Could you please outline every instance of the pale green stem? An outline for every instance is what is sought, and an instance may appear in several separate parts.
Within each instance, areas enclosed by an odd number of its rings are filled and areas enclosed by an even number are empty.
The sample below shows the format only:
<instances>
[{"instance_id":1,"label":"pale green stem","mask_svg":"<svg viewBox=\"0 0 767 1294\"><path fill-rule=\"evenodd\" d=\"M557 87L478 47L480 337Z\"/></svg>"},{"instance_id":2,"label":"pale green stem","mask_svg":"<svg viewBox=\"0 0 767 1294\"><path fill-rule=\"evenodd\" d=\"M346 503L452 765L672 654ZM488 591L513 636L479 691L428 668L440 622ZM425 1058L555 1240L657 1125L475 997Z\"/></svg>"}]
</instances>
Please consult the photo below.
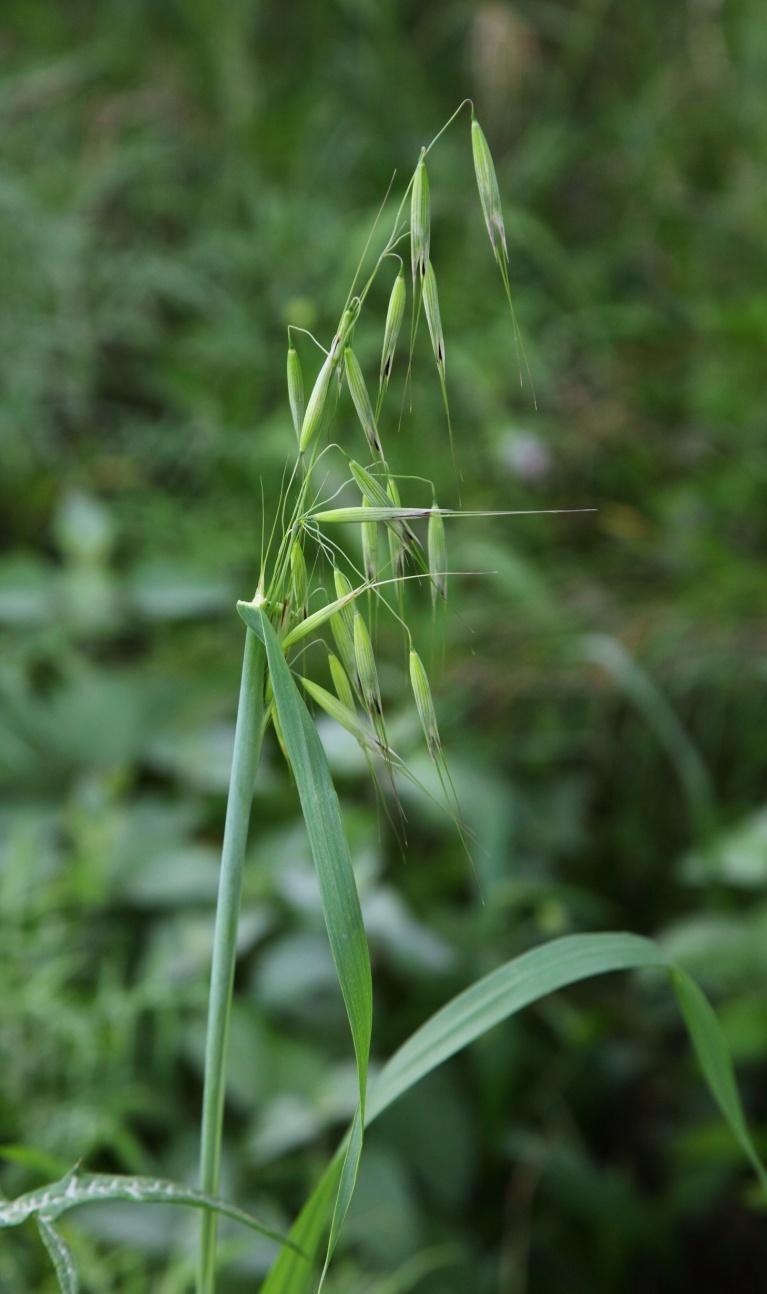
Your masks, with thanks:
<instances>
[{"instance_id":1,"label":"pale green stem","mask_svg":"<svg viewBox=\"0 0 767 1294\"><path fill-rule=\"evenodd\" d=\"M210 1194L218 1194L229 1028L236 957L236 944L244 861L253 792L263 733L265 656L263 646L255 634L247 630L244 652L222 851L212 958L206 1047L200 1154L200 1182L202 1190ZM207 1214L202 1218L198 1294L214 1294L215 1282L217 1217Z\"/></svg>"}]
</instances>

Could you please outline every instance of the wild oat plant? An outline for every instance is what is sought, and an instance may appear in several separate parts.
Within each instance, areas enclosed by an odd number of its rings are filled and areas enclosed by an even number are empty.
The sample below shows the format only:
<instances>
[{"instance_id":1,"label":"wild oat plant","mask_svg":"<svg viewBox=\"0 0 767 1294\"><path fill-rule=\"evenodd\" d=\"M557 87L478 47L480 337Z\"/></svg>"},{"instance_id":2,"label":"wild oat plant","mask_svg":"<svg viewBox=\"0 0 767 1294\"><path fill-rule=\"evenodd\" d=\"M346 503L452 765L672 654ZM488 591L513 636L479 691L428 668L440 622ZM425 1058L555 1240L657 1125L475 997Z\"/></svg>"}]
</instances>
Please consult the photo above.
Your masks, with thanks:
<instances>
[{"instance_id":1,"label":"wild oat plant","mask_svg":"<svg viewBox=\"0 0 767 1294\"><path fill-rule=\"evenodd\" d=\"M390 1059L367 1090L372 1028L371 964L358 894L338 801L310 705L343 726L359 742L393 830L404 846L403 820L396 793L400 778L417 780L390 744L376 664L376 623L388 615L404 637L414 705L443 802L470 857L471 846L442 746L429 677L406 620L405 582L442 607L448 596L446 529L455 519L489 515L440 507L427 483L414 476L397 479L389 470L383 426L387 394L409 305L409 332L402 403L386 414L387 428L398 428L410 397L415 339L423 311L432 348L451 453L453 446L437 273L431 259L428 156L443 133L470 103L463 103L421 154L379 251L374 243L390 194L383 201L327 351L298 327L288 329L287 396L298 446L269 538L263 542L256 594L236 607L247 628L223 844L211 974L201 1136L200 1190L160 1180L72 1172L51 1186L0 1205L0 1228L35 1220L64 1294L75 1294L79 1283L71 1255L55 1224L61 1213L78 1205L111 1198L184 1204L203 1209L197 1294L215 1294L217 1217L220 1212L277 1239L281 1247L261 1294L298 1294L322 1288L354 1192L366 1127L419 1079L489 1029L544 996L583 979L621 969L654 968L667 975L712 1094L764 1189L767 1175L750 1138L721 1028L701 989L651 940L626 933L579 934L560 938L517 957L470 986L429 1019ZM218 1199L228 1038L235 966L237 926L251 804L262 742L272 727L294 778L317 875L326 929L349 1025L358 1079L358 1101L352 1124L287 1236L279 1237L248 1214ZM512 302L508 245L495 169L487 140L471 109L471 151L482 213L511 317L521 376L529 375ZM372 287L391 267L395 270L384 325L375 400L354 348ZM362 431L359 449L351 456L330 438L343 387L347 388ZM342 457L347 478L343 501L322 497L329 454ZM295 341L324 351L306 401L303 369ZM360 530L362 569L352 563L338 540L348 526ZM309 644L325 657L324 684L305 675ZM417 504L402 504L405 492L421 494ZM409 243L410 275L402 256Z\"/></svg>"}]
</instances>

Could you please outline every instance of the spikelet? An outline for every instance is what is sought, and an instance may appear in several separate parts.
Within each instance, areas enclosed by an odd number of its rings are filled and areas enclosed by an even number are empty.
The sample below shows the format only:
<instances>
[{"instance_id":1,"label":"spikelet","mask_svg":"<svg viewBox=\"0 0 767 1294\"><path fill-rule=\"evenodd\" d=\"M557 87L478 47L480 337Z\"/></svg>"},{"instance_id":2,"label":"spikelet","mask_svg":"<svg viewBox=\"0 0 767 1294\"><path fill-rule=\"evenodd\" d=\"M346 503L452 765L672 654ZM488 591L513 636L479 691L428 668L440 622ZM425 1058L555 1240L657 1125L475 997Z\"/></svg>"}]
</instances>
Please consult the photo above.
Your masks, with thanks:
<instances>
[{"instance_id":1,"label":"spikelet","mask_svg":"<svg viewBox=\"0 0 767 1294\"><path fill-rule=\"evenodd\" d=\"M334 369L335 359L332 350L327 356L322 365L309 398L301 426L299 438L299 451L302 455L307 449L320 427L325 409Z\"/></svg>"},{"instance_id":2,"label":"spikelet","mask_svg":"<svg viewBox=\"0 0 767 1294\"><path fill-rule=\"evenodd\" d=\"M332 653L328 653L328 665L335 690L339 700L347 709L354 711L354 698L352 688L347 674L338 657Z\"/></svg>"},{"instance_id":3,"label":"spikelet","mask_svg":"<svg viewBox=\"0 0 767 1294\"><path fill-rule=\"evenodd\" d=\"M448 428L452 461L455 466L455 458L452 428L446 386L446 361L445 348L436 278L431 261L427 263L423 284L423 301L438 374L443 403L445 410Z\"/></svg>"},{"instance_id":4,"label":"spikelet","mask_svg":"<svg viewBox=\"0 0 767 1294\"><path fill-rule=\"evenodd\" d=\"M486 226L495 258L498 263L508 265L508 253L505 228L498 183L492 156L485 135L476 118L472 117L471 130L472 149L475 173L480 200Z\"/></svg>"},{"instance_id":5,"label":"spikelet","mask_svg":"<svg viewBox=\"0 0 767 1294\"><path fill-rule=\"evenodd\" d=\"M447 595L447 553L444 520L441 512L435 502L429 516L427 539L428 564L431 577L431 587L432 607L436 608L436 601L438 596L446 601Z\"/></svg>"},{"instance_id":6,"label":"spikelet","mask_svg":"<svg viewBox=\"0 0 767 1294\"><path fill-rule=\"evenodd\" d=\"M438 370L443 380L445 373L445 348L436 279L432 263L428 261L424 272L423 293L424 306L433 350Z\"/></svg>"},{"instance_id":7,"label":"spikelet","mask_svg":"<svg viewBox=\"0 0 767 1294\"><path fill-rule=\"evenodd\" d=\"M350 470L365 500L374 507L391 508L393 503L392 497L383 486L379 480L354 460L349 460L349 466ZM415 551L419 548L419 542L417 537L404 519L393 519L388 525L390 529L394 529L406 547L412 546ZM393 506L400 506L396 502Z\"/></svg>"},{"instance_id":8,"label":"spikelet","mask_svg":"<svg viewBox=\"0 0 767 1294\"><path fill-rule=\"evenodd\" d=\"M300 640L306 637L322 626L326 621L331 620L344 610L369 587L364 583L353 590L349 585L349 592L320 608L291 628L282 641L283 650L286 650ZM254 609L253 603L238 601L237 609L244 622L252 627L250 619Z\"/></svg>"},{"instance_id":9,"label":"spikelet","mask_svg":"<svg viewBox=\"0 0 767 1294\"><path fill-rule=\"evenodd\" d=\"M381 356L379 379L379 390L377 408L379 412L390 378L398 339L405 311L407 293L404 270L400 269L391 291L387 310Z\"/></svg>"},{"instance_id":10,"label":"spikelet","mask_svg":"<svg viewBox=\"0 0 767 1294\"><path fill-rule=\"evenodd\" d=\"M372 644L365 620L359 611L355 610L353 618L353 641L357 680L361 696L382 748L388 747L384 723L380 689Z\"/></svg>"},{"instance_id":11,"label":"spikelet","mask_svg":"<svg viewBox=\"0 0 767 1294\"><path fill-rule=\"evenodd\" d=\"M334 567L333 574L334 582L337 598L344 600L339 613L351 632L353 623L353 615L350 596L354 591L350 582L346 576L338 567Z\"/></svg>"},{"instance_id":12,"label":"spikelet","mask_svg":"<svg viewBox=\"0 0 767 1294\"><path fill-rule=\"evenodd\" d=\"M371 582L376 580L378 573L378 524L374 521L364 521L361 526L363 566L366 579ZM363 512L371 511L371 505L363 499Z\"/></svg>"},{"instance_id":13,"label":"spikelet","mask_svg":"<svg viewBox=\"0 0 767 1294\"><path fill-rule=\"evenodd\" d=\"M429 184L423 151L415 172L411 194L410 238L411 242L411 266L414 283L424 277L429 259L430 241L430 217Z\"/></svg>"},{"instance_id":14,"label":"spikelet","mask_svg":"<svg viewBox=\"0 0 767 1294\"><path fill-rule=\"evenodd\" d=\"M381 445L376 424L376 419L359 362L351 347L347 346L344 351L344 362L348 387L361 425L371 452L381 458L383 457Z\"/></svg>"},{"instance_id":15,"label":"spikelet","mask_svg":"<svg viewBox=\"0 0 767 1294\"><path fill-rule=\"evenodd\" d=\"M300 438L301 431L305 410L303 379L300 360L296 350L292 345L288 347L287 358L287 382L289 403L296 436Z\"/></svg>"},{"instance_id":16,"label":"spikelet","mask_svg":"<svg viewBox=\"0 0 767 1294\"><path fill-rule=\"evenodd\" d=\"M471 134L474 167L478 190L484 218L494 257L499 268L510 313L520 368L520 385L522 385L522 374L523 366L529 380L535 406L537 407L534 386L514 308L510 287L508 247L497 175L488 143L480 125L472 113Z\"/></svg>"},{"instance_id":17,"label":"spikelet","mask_svg":"<svg viewBox=\"0 0 767 1294\"><path fill-rule=\"evenodd\" d=\"M428 753L433 762L447 804L470 864L475 867L457 795L443 750L431 689L425 668L419 654L411 647L409 654L409 670L411 686Z\"/></svg>"},{"instance_id":18,"label":"spikelet","mask_svg":"<svg viewBox=\"0 0 767 1294\"><path fill-rule=\"evenodd\" d=\"M348 307L344 309L338 328L330 348L330 356L336 365L340 357L344 346L358 317L361 305L360 299L355 297Z\"/></svg>"},{"instance_id":19,"label":"spikelet","mask_svg":"<svg viewBox=\"0 0 767 1294\"><path fill-rule=\"evenodd\" d=\"M428 752L436 760L441 754L442 749L436 715L427 674L420 657L415 650L411 649L409 655L409 669L411 685L418 715L424 734Z\"/></svg>"},{"instance_id":20,"label":"spikelet","mask_svg":"<svg viewBox=\"0 0 767 1294\"><path fill-rule=\"evenodd\" d=\"M401 532L393 524L387 527L387 533L392 573L392 577L398 581L402 578L405 568L405 547L403 543ZM401 506L401 501L398 488L394 479L390 478L387 484L386 491L390 504L397 508ZM402 586L398 585L398 590L401 598L402 592Z\"/></svg>"},{"instance_id":21,"label":"spikelet","mask_svg":"<svg viewBox=\"0 0 767 1294\"><path fill-rule=\"evenodd\" d=\"M354 736L365 751L379 747L378 739L360 718L352 706L348 706L324 688L307 678L301 677L300 682L307 693L326 713Z\"/></svg>"},{"instance_id":22,"label":"spikelet","mask_svg":"<svg viewBox=\"0 0 767 1294\"><path fill-rule=\"evenodd\" d=\"M347 597L352 585L341 571L335 568L334 573L335 588L339 599L345 599L337 612L330 617L331 630L340 658L347 673L352 677L356 677L356 665L353 635L353 617L351 609L351 600Z\"/></svg>"},{"instance_id":23,"label":"spikelet","mask_svg":"<svg viewBox=\"0 0 767 1294\"><path fill-rule=\"evenodd\" d=\"M298 540L294 540L290 552L291 584L291 600L294 611L299 619L303 619L306 615L308 606L308 573L302 548Z\"/></svg>"}]
</instances>

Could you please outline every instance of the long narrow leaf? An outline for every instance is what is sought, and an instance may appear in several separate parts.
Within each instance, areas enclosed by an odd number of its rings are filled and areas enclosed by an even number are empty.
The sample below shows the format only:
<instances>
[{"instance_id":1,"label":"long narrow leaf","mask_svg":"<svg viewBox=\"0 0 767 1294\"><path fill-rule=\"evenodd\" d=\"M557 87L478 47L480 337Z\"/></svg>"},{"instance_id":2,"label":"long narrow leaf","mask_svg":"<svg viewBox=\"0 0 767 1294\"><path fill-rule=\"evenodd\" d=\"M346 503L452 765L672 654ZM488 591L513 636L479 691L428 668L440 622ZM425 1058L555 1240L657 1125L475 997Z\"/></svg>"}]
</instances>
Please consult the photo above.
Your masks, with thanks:
<instances>
[{"instance_id":1,"label":"long narrow leaf","mask_svg":"<svg viewBox=\"0 0 767 1294\"><path fill-rule=\"evenodd\" d=\"M44 1218L38 1216L36 1220L40 1235L51 1259L58 1282L61 1294L79 1294L79 1281L71 1252L65 1242L51 1223Z\"/></svg>"},{"instance_id":2,"label":"long narrow leaf","mask_svg":"<svg viewBox=\"0 0 767 1294\"><path fill-rule=\"evenodd\" d=\"M0 1204L0 1228L17 1226L32 1217L50 1222L69 1210L82 1205L115 1200L125 1200L137 1203L157 1203L191 1206L208 1212L225 1216L281 1244L293 1245L293 1241L266 1225L244 1210L186 1185L151 1177L85 1173L75 1170L56 1182Z\"/></svg>"},{"instance_id":3,"label":"long narrow leaf","mask_svg":"<svg viewBox=\"0 0 767 1294\"><path fill-rule=\"evenodd\" d=\"M676 968L670 973L678 1004L700 1065L712 1095L746 1156L751 1163L763 1186L767 1191L767 1174L750 1136L738 1090L735 1072L721 1025L713 1009L697 983L683 970Z\"/></svg>"},{"instance_id":4,"label":"long narrow leaf","mask_svg":"<svg viewBox=\"0 0 767 1294\"><path fill-rule=\"evenodd\" d=\"M325 754L312 720L288 666L275 631L261 609L254 609L255 614L247 621L265 644L276 710L301 803L302 811L318 876L324 916L331 949L349 1021L356 1057L359 1087L359 1105L343 1155L337 1194L331 1224L325 1268L331 1256L355 1186L362 1146L372 1017L372 988L369 954L353 870L341 819L340 808Z\"/></svg>"},{"instance_id":5,"label":"long narrow leaf","mask_svg":"<svg viewBox=\"0 0 767 1294\"><path fill-rule=\"evenodd\" d=\"M551 993L593 976L629 969L654 968L672 972L683 1015L707 1081L730 1126L763 1182L765 1173L748 1133L724 1039L709 1003L689 977L671 967L659 946L647 939L629 934L598 933L566 936L521 955L487 975L448 1003L410 1037L383 1068L368 1101L368 1124L435 1067L505 1019ZM340 1152L327 1168L292 1228L290 1235L306 1256L316 1254L326 1222L328 1205L341 1169ZM312 1283L312 1262L283 1249L262 1287L262 1294L306 1294Z\"/></svg>"}]
</instances>

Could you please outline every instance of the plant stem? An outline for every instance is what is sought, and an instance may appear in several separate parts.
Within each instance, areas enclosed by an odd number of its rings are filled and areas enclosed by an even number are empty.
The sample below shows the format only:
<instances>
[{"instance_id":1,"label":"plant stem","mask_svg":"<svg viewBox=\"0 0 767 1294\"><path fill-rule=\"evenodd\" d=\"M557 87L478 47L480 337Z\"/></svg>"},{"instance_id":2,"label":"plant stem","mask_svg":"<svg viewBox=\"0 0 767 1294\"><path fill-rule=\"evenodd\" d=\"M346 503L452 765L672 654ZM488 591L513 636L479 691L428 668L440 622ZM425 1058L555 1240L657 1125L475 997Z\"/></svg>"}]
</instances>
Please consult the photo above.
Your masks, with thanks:
<instances>
[{"instance_id":1,"label":"plant stem","mask_svg":"<svg viewBox=\"0 0 767 1294\"><path fill-rule=\"evenodd\" d=\"M200 1152L200 1185L205 1193L218 1194L219 1184L227 1050L236 956L236 943L244 861L254 784L263 736L265 658L263 647L255 634L248 630L246 636L224 831L212 957L205 1063ZM202 1219L198 1294L214 1294L215 1280L217 1218L206 1214Z\"/></svg>"}]
</instances>

